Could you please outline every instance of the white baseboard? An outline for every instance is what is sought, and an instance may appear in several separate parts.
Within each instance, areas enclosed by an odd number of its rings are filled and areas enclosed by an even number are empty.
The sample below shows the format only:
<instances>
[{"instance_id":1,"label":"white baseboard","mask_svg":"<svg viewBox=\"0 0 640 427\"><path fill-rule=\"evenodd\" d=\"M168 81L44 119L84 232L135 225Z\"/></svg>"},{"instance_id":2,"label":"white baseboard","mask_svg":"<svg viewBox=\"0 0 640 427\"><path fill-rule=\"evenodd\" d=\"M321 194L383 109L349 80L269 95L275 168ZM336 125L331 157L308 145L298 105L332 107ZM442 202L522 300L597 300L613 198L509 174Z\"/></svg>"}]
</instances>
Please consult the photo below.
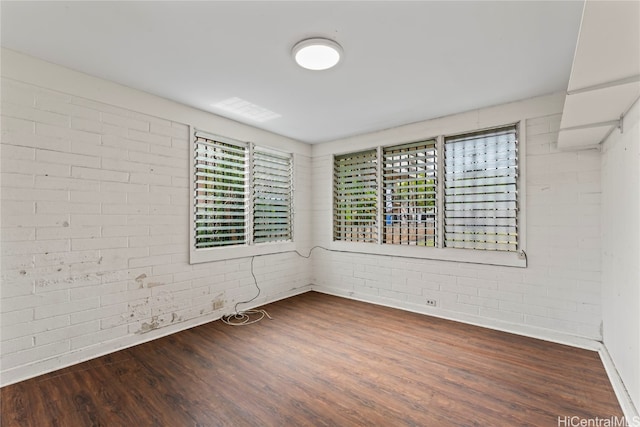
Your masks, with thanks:
<instances>
[{"instance_id":1,"label":"white baseboard","mask_svg":"<svg viewBox=\"0 0 640 427\"><path fill-rule=\"evenodd\" d=\"M595 351L599 350L601 343L597 340L563 333L538 327L516 324L469 314L450 311L439 308L432 308L427 306L409 303L368 294L359 294L341 289L322 286L312 285L312 290L319 292L388 307L455 321L514 334L543 340L579 348Z\"/></svg>"},{"instance_id":2,"label":"white baseboard","mask_svg":"<svg viewBox=\"0 0 640 427\"><path fill-rule=\"evenodd\" d=\"M0 387L12 384L64 368L134 346L220 319L223 314L220 310L213 313L161 328L152 330L144 334L134 334L101 343L62 355L19 366L2 372L0 376ZM264 305L310 291L312 286L308 285L302 287L281 292L262 299L257 300L249 304L242 305L239 309L245 310Z\"/></svg>"},{"instance_id":3,"label":"white baseboard","mask_svg":"<svg viewBox=\"0 0 640 427\"><path fill-rule=\"evenodd\" d=\"M600 347L598 350L601 360L604 366L612 386L623 412L629 426L640 426L640 415L638 410L635 406L610 355L608 350L604 344L600 342Z\"/></svg>"}]
</instances>

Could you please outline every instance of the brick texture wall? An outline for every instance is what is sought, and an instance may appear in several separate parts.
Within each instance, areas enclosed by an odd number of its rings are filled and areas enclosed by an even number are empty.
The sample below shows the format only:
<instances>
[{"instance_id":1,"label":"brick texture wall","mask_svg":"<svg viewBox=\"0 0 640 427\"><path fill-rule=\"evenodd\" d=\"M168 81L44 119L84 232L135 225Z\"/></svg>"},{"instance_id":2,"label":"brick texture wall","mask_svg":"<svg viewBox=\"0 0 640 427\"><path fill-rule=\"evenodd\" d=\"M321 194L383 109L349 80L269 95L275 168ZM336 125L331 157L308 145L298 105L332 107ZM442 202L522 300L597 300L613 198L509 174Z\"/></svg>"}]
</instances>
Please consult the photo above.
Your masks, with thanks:
<instances>
[{"instance_id":1,"label":"brick texture wall","mask_svg":"<svg viewBox=\"0 0 640 427\"><path fill-rule=\"evenodd\" d=\"M188 125L4 78L2 82L2 137L1 152L2 192L1 245L2 253L0 342L3 383L44 371L124 345L143 341L146 334L171 326L175 330L231 312L235 302L249 299L256 294L248 258L189 265L189 165L191 149ZM289 253L255 258L254 269L263 292L257 302L277 299L309 284L308 261ZM295 155L296 187L301 190L299 204L305 203L310 157ZM304 240L305 230L298 226L297 232ZM302 207L298 215L308 215Z\"/></svg>"}]
</instances>

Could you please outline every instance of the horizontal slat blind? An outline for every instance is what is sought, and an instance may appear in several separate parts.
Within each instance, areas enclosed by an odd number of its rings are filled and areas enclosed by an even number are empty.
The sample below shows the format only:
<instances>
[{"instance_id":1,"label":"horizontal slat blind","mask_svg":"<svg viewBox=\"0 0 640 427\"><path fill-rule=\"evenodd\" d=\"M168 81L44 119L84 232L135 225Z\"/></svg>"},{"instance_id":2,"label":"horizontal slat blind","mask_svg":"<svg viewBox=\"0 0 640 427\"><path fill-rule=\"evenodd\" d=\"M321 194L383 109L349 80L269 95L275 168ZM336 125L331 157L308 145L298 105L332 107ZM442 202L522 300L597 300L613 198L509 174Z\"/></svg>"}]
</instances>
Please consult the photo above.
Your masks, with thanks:
<instances>
[{"instance_id":1,"label":"horizontal slat blind","mask_svg":"<svg viewBox=\"0 0 640 427\"><path fill-rule=\"evenodd\" d=\"M218 141L196 134L195 149L195 193L194 197L195 209L195 245L197 249L220 246L240 245L247 243L247 195L248 191L247 150L246 145Z\"/></svg>"},{"instance_id":2,"label":"horizontal slat blind","mask_svg":"<svg viewBox=\"0 0 640 427\"><path fill-rule=\"evenodd\" d=\"M445 194L444 207L445 230L444 243L445 247L508 251L516 251L518 243L518 164L517 159L518 148L517 127L514 125L492 130L445 138L444 149L445 153L444 182Z\"/></svg>"},{"instance_id":3,"label":"horizontal slat blind","mask_svg":"<svg viewBox=\"0 0 640 427\"><path fill-rule=\"evenodd\" d=\"M389 244L400 244L426 246L435 246L436 240L436 192L437 186L436 177L436 150L435 141L428 141L384 148L383 153L383 188L385 211L385 221L383 237L383 242Z\"/></svg>"},{"instance_id":4,"label":"horizontal slat blind","mask_svg":"<svg viewBox=\"0 0 640 427\"><path fill-rule=\"evenodd\" d=\"M287 241L292 239L291 212L291 204L292 160L290 154L281 153L256 147L253 153L253 210L254 214L253 229L253 239L255 243L264 242Z\"/></svg>"},{"instance_id":5,"label":"horizontal slat blind","mask_svg":"<svg viewBox=\"0 0 640 427\"><path fill-rule=\"evenodd\" d=\"M361 242L377 242L378 236L378 224L377 193L378 189L377 166L377 153L375 149L367 151L334 157L334 240Z\"/></svg>"}]
</instances>

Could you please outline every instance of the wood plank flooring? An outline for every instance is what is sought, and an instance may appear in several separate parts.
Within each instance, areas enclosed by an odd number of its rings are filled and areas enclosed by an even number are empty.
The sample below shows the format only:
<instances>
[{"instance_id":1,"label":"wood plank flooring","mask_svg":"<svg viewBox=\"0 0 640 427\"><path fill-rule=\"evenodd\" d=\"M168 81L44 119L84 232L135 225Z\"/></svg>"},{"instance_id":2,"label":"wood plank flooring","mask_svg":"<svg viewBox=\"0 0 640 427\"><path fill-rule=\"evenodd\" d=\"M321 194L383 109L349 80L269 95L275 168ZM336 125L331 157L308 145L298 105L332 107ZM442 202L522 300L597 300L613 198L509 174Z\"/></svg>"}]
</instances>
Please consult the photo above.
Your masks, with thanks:
<instances>
[{"instance_id":1,"label":"wood plank flooring","mask_svg":"<svg viewBox=\"0 0 640 427\"><path fill-rule=\"evenodd\" d=\"M622 413L597 353L407 312L311 292L265 306L274 319L243 327L232 327L217 321L0 389L2 426L174 426L528 426L558 426L558 417L576 416L584 419L622 417Z\"/></svg>"}]
</instances>

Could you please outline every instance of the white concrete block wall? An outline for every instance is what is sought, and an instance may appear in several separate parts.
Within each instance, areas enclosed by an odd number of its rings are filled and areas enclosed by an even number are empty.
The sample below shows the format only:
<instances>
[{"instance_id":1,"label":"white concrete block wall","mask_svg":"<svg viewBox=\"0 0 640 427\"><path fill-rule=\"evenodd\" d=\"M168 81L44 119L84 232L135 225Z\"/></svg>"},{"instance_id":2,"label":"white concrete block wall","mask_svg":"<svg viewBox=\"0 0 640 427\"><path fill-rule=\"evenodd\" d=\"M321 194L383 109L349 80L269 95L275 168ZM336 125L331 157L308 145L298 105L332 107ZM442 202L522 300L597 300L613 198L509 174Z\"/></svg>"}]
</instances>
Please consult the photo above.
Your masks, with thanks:
<instances>
[{"instance_id":1,"label":"white concrete block wall","mask_svg":"<svg viewBox=\"0 0 640 427\"><path fill-rule=\"evenodd\" d=\"M358 149L403 142L508 123L522 119L526 137L526 180L526 232L528 268L520 268L372 255L319 251L313 259L313 281L316 289L407 309L524 333L550 337L555 334L601 340L601 294L600 155L598 151L559 152L556 147L563 97L555 95L407 126L314 147L313 184L314 242L331 247L332 154ZM437 308L426 307L426 299L437 299Z\"/></svg>"},{"instance_id":2,"label":"white concrete block wall","mask_svg":"<svg viewBox=\"0 0 640 427\"><path fill-rule=\"evenodd\" d=\"M251 299L256 293L248 258L189 265L189 163L192 149L187 124L3 77L2 82L2 113L1 176L2 182L0 324L2 384L9 383L154 337L215 318L232 311L236 302ZM270 301L305 290L309 283L309 261L290 253L256 257L253 268L262 291L256 303ZM299 250L306 252L309 246L310 156L297 153L295 158L296 218L295 226ZM223 309L213 310L216 301L223 301Z\"/></svg>"},{"instance_id":3,"label":"white concrete block wall","mask_svg":"<svg viewBox=\"0 0 640 427\"><path fill-rule=\"evenodd\" d=\"M604 337L604 343L634 405L636 415L640 409L640 213L640 101L636 101L634 105L624 118L622 134L617 128L603 144L602 167L603 201L602 206L602 263L602 286Z\"/></svg>"}]
</instances>

